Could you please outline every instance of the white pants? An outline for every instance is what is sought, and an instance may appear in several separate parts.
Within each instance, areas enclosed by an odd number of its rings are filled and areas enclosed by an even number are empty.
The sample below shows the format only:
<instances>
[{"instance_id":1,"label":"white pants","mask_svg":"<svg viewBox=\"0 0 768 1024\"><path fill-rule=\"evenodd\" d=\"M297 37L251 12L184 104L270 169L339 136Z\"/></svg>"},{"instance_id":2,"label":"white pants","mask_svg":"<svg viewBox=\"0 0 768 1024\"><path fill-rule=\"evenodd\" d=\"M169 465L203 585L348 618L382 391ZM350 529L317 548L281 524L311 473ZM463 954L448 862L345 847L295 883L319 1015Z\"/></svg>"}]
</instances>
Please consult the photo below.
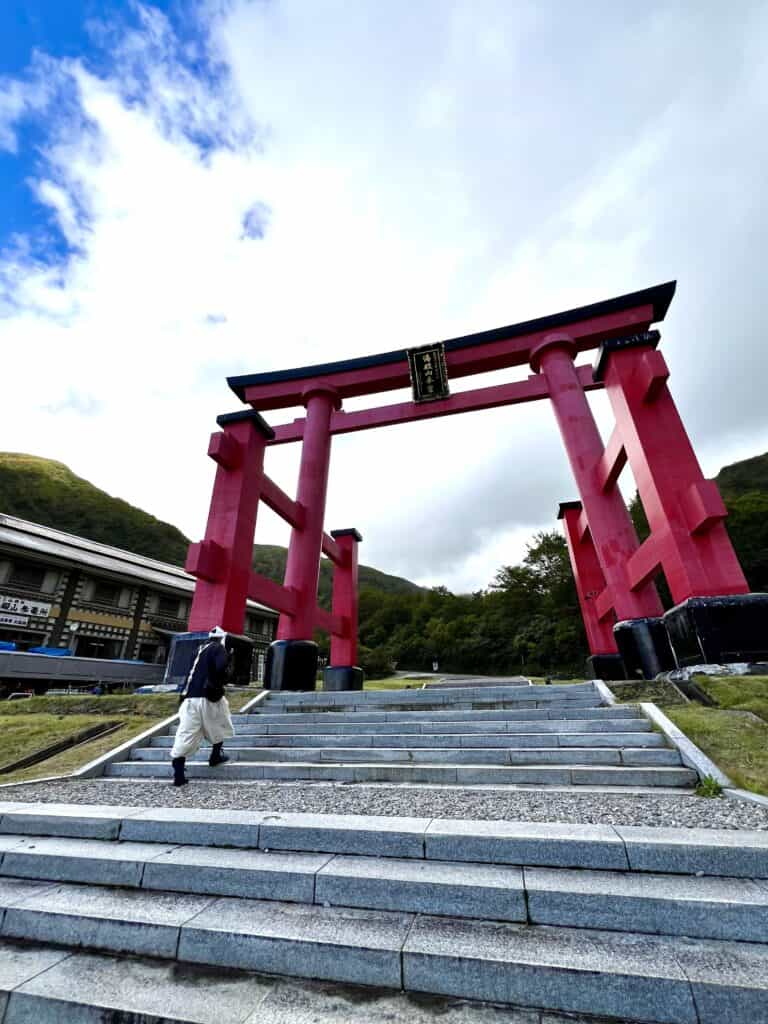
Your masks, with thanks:
<instances>
[{"instance_id":1,"label":"white pants","mask_svg":"<svg viewBox=\"0 0 768 1024\"><path fill-rule=\"evenodd\" d=\"M235 735L228 702L224 696L220 701L213 703L204 698L186 698L180 709L179 723L171 754L171 758L186 757L196 752L205 738L213 745Z\"/></svg>"}]
</instances>

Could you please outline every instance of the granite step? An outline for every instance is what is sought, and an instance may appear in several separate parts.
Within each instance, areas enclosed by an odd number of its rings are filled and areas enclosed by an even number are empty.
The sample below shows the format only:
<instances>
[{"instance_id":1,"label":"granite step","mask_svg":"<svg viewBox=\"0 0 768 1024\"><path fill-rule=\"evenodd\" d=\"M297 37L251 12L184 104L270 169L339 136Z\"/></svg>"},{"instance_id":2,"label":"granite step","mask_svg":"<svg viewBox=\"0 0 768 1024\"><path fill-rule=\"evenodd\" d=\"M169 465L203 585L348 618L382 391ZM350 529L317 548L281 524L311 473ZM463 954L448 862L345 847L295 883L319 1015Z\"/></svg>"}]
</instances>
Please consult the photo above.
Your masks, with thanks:
<instances>
[{"instance_id":1,"label":"granite step","mask_svg":"<svg viewBox=\"0 0 768 1024\"><path fill-rule=\"evenodd\" d=\"M535 1010L502 1010L490 1004L437 997L415 1000L403 991L367 989L239 971L215 970L177 962L82 952L47 946L35 946L0 940L0 1014L7 998L5 1024L37 1024L54 1021L61 1024L211 1024L360 1024L360 1007L364 1006L366 1024L388 1024L406 1020L411 1024L499 1024L503 1014L504 1024L576 1024ZM584 1017L577 1024L589 1024Z\"/></svg>"},{"instance_id":2,"label":"granite step","mask_svg":"<svg viewBox=\"0 0 768 1024\"><path fill-rule=\"evenodd\" d=\"M492 919L523 922L527 918L521 867L325 854L233 849L149 843L18 836L1 837L0 874L4 880L20 879L258 899Z\"/></svg>"},{"instance_id":3,"label":"granite step","mask_svg":"<svg viewBox=\"0 0 768 1024\"><path fill-rule=\"evenodd\" d=\"M475 711L493 712L498 711L515 712L540 709L547 710L588 710L602 707L600 699L585 699L565 702L539 701L488 701L454 700L449 703L422 702L418 704L391 703L384 705L357 704L351 705L324 705L316 704L296 706L263 704L256 707L248 713L263 717L278 715L289 716L295 718L310 714L345 715L394 713L423 715L431 712L439 714L447 710L468 712Z\"/></svg>"},{"instance_id":4,"label":"granite step","mask_svg":"<svg viewBox=\"0 0 768 1024\"><path fill-rule=\"evenodd\" d=\"M430 747L455 748L496 747L523 749L535 747L630 747L659 748L665 745L664 736L653 731L632 733L532 733L524 734L490 733L422 734L382 733L355 735L350 733L324 734L313 733L294 735L288 734L264 735L238 731L236 736L226 742L227 749L242 747L254 748L265 747L391 748ZM149 744L153 747L165 748L174 746L174 735L154 737ZM211 747L207 741L202 745L206 749Z\"/></svg>"},{"instance_id":5,"label":"granite step","mask_svg":"<svg viewBox=\"0 0 768 1024\"><path fill-rule=\"evenodd\" d=\"M518 733L543 732L646 732L652 729L650 722L636 713L633 717L586 719L509 720L499 719L488 720L471 717L464 719L439 719L429 718L407 721L362 722L358 723L326 717L309 723L302 720L276 721L265 719L258 722L243 721L237 716L233 716L236 731L243 735L308 734L319 730L327 734L338 733L350 733L365 735L381 732L395 732L399 734L491 732Z\"/></svg>"},{"instance_id":6,"label":"granite step","mask_svg":"<svg viewBox=\"0 0 768 1024\"><path fill-rule=\"evenodd\" d=\"M18 836L4 836L0 853L0 875L5 880L19 879L223 896L515 922L753 942L768 941L768 881L611 871L561 869L326 854L245 850L147 843Z\"/></svg>"},{"instance_id":7,"label":"granite step","mask_svg":"<svg viewBox=\"0 0 768 1024\"><path fill-rule=\"evenodd\" d=\"M677 766L682 764L678 750L664 748L536 747L517 749L502 747L447 748L411 746L407 747L249 747L241 740L227 742L226 751L231 760L239 762L320 763L348 764L355 763L397 764L540 765L628 765L637 767L654 765ZM133 749L131 756L132 761L170 761L172 751L167 747L153 746ZM207 761L210 752L201 751L187 759L189 764Z\"/></svg>"},{"instance_id":8,"label":"granite step","mask_svg":"<svg viewBox=\"0 0 768 1024\"><path fill-rule=\"evenodd\" d=\"M668 828L350 815L329 815L187 808L157 808L72 804L6 803L0 803L0 844L8 848L7 836L25 836L112 840L126 842L225 847L253 850L337 854L542 867L768 879L768 831Z\"/></svg>"},{"instance_id":9,"label":"granite step","mask_svg":"<svg viewBox=\"0 0 768 1024\"><path fill-rule=\"evenodd\" d=\"M171 960L214 968L239 969L488 1001L572 1013L587 1013L668 1024L719 1024L723 1021L764 1020L768 988L768 947L760 944L485 921L339 907L64 884L50 884L32 895L8 882L3 894L2 940L16 940Z\"/></svg>"},{"instance_id":10,"label":"granite step","mask_svg":"<svg viewBox=\"0 0 768 1024\"><path fill-rule=\"evenodd\" d=\"M357 763L353 764L283 763L258 763L243 761L233 761L212 769L205 763L188 762L187 775L191 778L224 781L246 780L339 781L363 783L385 782L398 783L461 784L465 785L604 786L689 788L697 784L696 772L683 767L563 766L508 767L484 764L458 765ZM151 747L158 760L135 760L110 764L104 773L108 778L167 778L171 766L161 756L164 751Z\"/></svg>"},{"instance_id":11,"label":"granite step","mask_svg":"<svg viewBox=\"0 0 768 1024\"><path fill-rule=\"evenodd\" d=\"M593 709L603 706L600 697L563 701L552 701L531 699L526 701L475 700L458 698L449 701L393 702L385 703L327 704L316 702L295 705L264 702L253 708L249 713L263 717L278 714L296 717L306 714L325 714L350 715L372 713L424 714L428 712L439 713L446 710L465 711L520 711L534 709Z\"/></svg>"},{"instance_id":12,"label":"granite step","mask_svg":"<svg viewBox=\"0 0 768 1024\"><path fill-rule=\"evenodd\" d=\"M316 720L322 722L349 721L354 724L366 723L373 724L387 722L417 722L425 719L439 721L491 720L495 721L534 720L600 719L633 718L638 716L638 709L630 704L607 707L576 708L566 707L548 707L493 711L467 711L455 712L448 708L436 710L429 714L420 711L406 712L375 710L361 712L345 719L346 711L332 712L317 713ZM234 716L242 723L263 724L266 716L247 711ZM308 713L301 717L301 721L315 721ZM284 720L295 722L297 716L285 715ZM274 716L269 716L270 723Z\"/></svg>"},{"instance_id":13,"label":"granite step","mask_svg":"<svg viewBox=\"0 0 768 1024\"><path fill-rule=\"evenodd\" d=\"M264 703L292 706L310 704L385 704L392 703L449 702L459 699L516 699L569 700L601 696L591 682L576 684L554 684L547 686L515 685L495 687L490 692L486 687L469 685L444 692L427 690L420 687L383 690L345 691L332 692L322 691L268 691Z\"/></svg>"},{"instance_id":14,"label":"granite step","mask_svg":"<svg viewBox=\"0 0 768 1024\"><path fill-rule=\"evenodd\" d=\"M322 1007L322 999L314 996L311 987L245 972L213 971L168 961L75 951L61 947L0 940L0 1014L4 1024L106 1024L266 1024L287 1009L282 989L288 986L288 998L304 998L308 1007Z\"/></svg>"}]
</instances>

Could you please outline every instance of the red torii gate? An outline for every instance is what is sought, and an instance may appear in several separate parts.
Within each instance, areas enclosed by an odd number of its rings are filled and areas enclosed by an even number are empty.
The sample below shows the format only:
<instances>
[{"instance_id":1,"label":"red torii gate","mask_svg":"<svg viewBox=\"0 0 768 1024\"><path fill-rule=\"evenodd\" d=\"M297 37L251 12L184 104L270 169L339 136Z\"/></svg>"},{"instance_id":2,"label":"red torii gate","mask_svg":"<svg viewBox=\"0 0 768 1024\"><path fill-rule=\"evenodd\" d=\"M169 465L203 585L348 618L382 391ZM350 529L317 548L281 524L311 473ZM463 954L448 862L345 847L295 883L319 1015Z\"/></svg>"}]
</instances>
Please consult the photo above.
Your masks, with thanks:
<instances>
[{"instance_id":1,"label":"red torii gate","mask_svg":"<svg viewBox=\"0 0 768 1024\"><path fill-rule=\"evenodd\" d=\"M581 499L560 506L595 674L609 679L640 668L646 676L692 660L751 660L768 655L768 595L751 595L723 524L727 512L714 482L705 480L667 386L668 371L651 324L663 320L676 288L673 282L551 316L446 341L439 347L450 379L529 363L534 373L525 380L467 391L421 404L413 401L348 413L342 410L343 399L403 388L412 383L407 350L308 367L228 378L229 386L251 409L220 416L207 453L218 465L205 539L191 546L185 568L198 579L188 628L193 631L220 625L229 632L242 633L247 597L280 611L278 637L270 651L266 683L274 688L315 689L317 650L311 639L316 626L331 633L331 667L326 670L325 688L359 688L363 677L357 666L357 546L361 538L357 530L323 531L332 435L548 398L552 404ZM262 501L293 527L283 587L250 569L258 503ZM303 444L296 500L284 493L263 471L266 447L299 441ZM652 532L641 545L617 485L619 473L629 461ZM605 388L617 422L607 445L603 445L585 393ZM316 606L321 551L335 563L331 614ZM307 415L272 428L259 413L302 405ZM653 579L663 570L676 606L665 615ZM574 364L578 353L599 348L596 366Z\"/></svg>"}]
</instances>

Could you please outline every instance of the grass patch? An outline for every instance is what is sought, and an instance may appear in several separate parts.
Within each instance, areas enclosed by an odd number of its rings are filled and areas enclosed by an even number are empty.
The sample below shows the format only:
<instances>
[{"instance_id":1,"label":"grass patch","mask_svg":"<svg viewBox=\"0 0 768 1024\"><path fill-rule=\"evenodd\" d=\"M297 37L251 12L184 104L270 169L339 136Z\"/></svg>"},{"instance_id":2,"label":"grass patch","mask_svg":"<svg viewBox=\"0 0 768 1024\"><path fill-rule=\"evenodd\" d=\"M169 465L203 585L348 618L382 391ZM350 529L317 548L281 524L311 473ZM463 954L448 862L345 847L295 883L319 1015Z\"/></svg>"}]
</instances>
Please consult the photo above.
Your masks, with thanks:
<instances>
[{"instance_id":1,"label":"grass patch","mask_svg":"<svg viewBox=\"0 0 768 1024\"><path fill-rule=\"evenodd\" d=\"M427 679L413 679L405 677L390 677L382 679L364 680L364 690L391 690L408 689L421 689Z\"/></svg>"},{"instance_id":2,"label":"grass patch","mask_svg":"<svg viewBox=\"0 0 768 1024\"><path fill-rule=\"evenodd\" d=\"M39 697L0 704L0 734L3 738L2 764L11 763L99 723L113 722L121 724L121 728L107 736L88 741L33 766L0 777L0 784L33 780L54 775L71 773L175 713L178 707L178 698L174 694L148 695L124 695ZM235 712L261 691L257 687L227 695L231 708Z\"/></svg>"},{"instance_id":3,"label":"grass patch","mask_svg":"<svg viewBox=\"0 0 768 1024\"><path fill-rule=\"evenodd\" d=\"M727 774L738 787L747 789L768 796L768 722L755 717L744 710L723 710L702 707L698 705L663 708L669 718Z\"/></svg>"},{"instance_id":4,"label":"grass patch","mask_svg":"<svg viewBox=\"0 0 768 1024\"><path fill-rule=\"evenodd\" d=\"M608 681L606 684L620 703L652 702L666 707L675 706L686 706L687 702L684 697L674 685L668 682L660 680L632 680L630 681Z\"/></svg>"},{"instance_id":5,"label":"grass patch","mask_svg":"<svg viewBox=\"0 0 768 1024\"><path fill-rule=\"evenodd\" d=\"M61 753L36 765L0 777L0 784L28 781L53 776L69 774L156 724L158 718L144 718L137 716L131 718L118 730L107 736L90 741ZM54 743L56 738L52 736L49 740L21 752L18 756L23 757L25 753L30 753L49 742ZM79 716L66 719L66 725L70 727ZM85 727L94 724L94 716L87 718ZM68 729L67 734L78 730Z\"/></svg>"},{"instance_id":6,"label":"grass patch","mask_svg":"<svg viewBox=\"0 0 768 1024\"><path fill-rule=\"evenodd\" d=\"M96 724L93 717L84 715L77 715L61 718L46 714L23 716L0 716L0 733L3 737L2 764L9 764L53 744L71 737ZM0 776L0 782L5 777Z\"/></svg>"},{"instance_id":7,"label":"grass patch","mask_svg":"<svg viewBox=\"0 0 768 1024\"><path fill-rule=\"evenodd\" d=\"M717 780L711 774L703 777L695 788L695 794L700 797L707 798L716 798L722 796L723 788Z\"/></svg>"},{"instance_id":8,"label":"grass patch","mask_svg":"<svg viewBox=\"0 0 768 1024\"><path fill-rule=\"evenodd\" d=\"M0 716L22 716L48 714L56 716L85 715L107 716L116 719L134 717L153 717L161 719L175 713L178 707L178 698L176 694L153 694L139 695L131 694L94 696L93 695L71 695L34 697L0 704ZM233 712L238 710L260 692L261 688L250 688L246 690L226 694Z\"/></svg>"},{"instance_id":9,"label":"grass patch","mask_svg":"<svg viewBox=\"0 0 768 1024\"><path fill-rule=\"evenodd\" d=\"M697 685L716 701L720 708L744 711L749 711L768 722L768 676L744 676L710 677L697 675L693 678Z\"/></svg>"},{"instance_id":10,"label":"grass patch","mask_svg":"<svg viewBox=\"0 0 768 1024\"><path fill-rule=\"evenodd\" d=\"M567 685L582 684L585 682L585 678L560 678L553 676L550 679L551 685ZM535 685L546 685L547 677L527 677Z\"/></svg>"}]
</instances>

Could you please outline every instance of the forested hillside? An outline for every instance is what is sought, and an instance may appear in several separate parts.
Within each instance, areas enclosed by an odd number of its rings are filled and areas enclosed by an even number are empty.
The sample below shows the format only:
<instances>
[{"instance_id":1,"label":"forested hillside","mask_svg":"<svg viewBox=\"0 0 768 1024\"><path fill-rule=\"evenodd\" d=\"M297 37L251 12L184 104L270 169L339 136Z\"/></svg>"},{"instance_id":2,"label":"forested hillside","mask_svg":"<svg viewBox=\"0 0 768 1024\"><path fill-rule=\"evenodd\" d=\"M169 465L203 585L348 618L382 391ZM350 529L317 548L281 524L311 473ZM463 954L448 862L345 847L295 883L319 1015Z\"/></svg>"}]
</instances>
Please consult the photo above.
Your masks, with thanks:
<instances>
[{"instance_id":1,"label":"forested hillside","mask_svg":"<svg viewBox=\"0 0 768 1024\"><path fill-rule=\"evenodd\" d=\"M428 669L436 658L442 670L494 673L521 672L533 674L580 671L587 651L565 543L559 529L533 536L521 565L501 567L487 588L470 595L455 595L443 588L422 589L410 581L361 565L360 621L361 663L370 673L388 674L393 664L410 669ZM0 454L0 511L163 560L183 564L188 541L179 530L78 478L63 464L26 455ZM768 591L768 453L724 468L716 478L729 511L728 529L752 589ZM255 545L253 566L275 580L282 581L287 550L274 545ZM320 602L329 607L332 566L325 558L321 566ZM648 532L637 500L631 510L642 537ZM325 647L328 638L317 637Z\"/></svg>"},{"instance_id":2,"label":"forested hillside","mask_svg":"<svg viewBox=\"0 0 768 1024\"><path fill-rule=\"evenodd\" d=\"M77 476L63 463L25 454L0 453L0 513L4 513L173 564L183 565L190 542L181 531L120 499L113 497L89 482ZM412 593L421 590L416 584L367 566L360 566L361 585L386 593ZM253 567L278 582L282 582L287 552L283 546L255 544ZM324 558L321 566L320 601L330 608L332 565Z\"/></svg>"},{"instance_id":3,"label":"forested hillside","mask_svg":"<svg viewBox=\"0 0 768 1024\"><path fill-rule=\"evenodd\" d=\"M120 499L112 497L89 482L75 475L65 464L21 453L0 453L0 512L174 564L183 564L189 542L181 531Z\"/></svg>"}]
</instances>

